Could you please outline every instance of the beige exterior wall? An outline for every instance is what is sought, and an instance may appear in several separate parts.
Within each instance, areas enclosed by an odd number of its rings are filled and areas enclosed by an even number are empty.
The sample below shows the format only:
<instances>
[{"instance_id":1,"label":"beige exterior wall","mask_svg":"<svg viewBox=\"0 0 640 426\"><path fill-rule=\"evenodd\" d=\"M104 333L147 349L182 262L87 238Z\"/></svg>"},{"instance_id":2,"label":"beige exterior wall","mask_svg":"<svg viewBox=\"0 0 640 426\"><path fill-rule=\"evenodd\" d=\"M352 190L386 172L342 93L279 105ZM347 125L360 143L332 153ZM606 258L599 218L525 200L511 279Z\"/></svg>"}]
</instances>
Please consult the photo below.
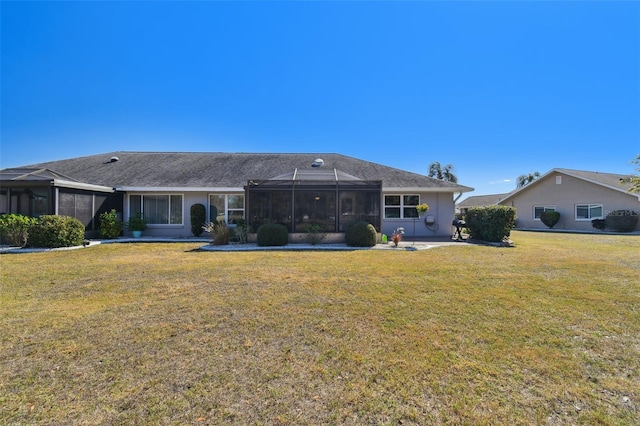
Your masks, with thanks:
<instances>
[{"instance_id":1,"label":"beige exterior wall","mask_svg":"<svg viewBox=\"0 0 640 426\"><path fill-rule=\"evenodd\" d=\"M561 173L552 173L522 190L518 193L500 204L515 207L517 211L516 228L529 229L549 229L538 219L534 219L534 206L554 206L561 216L554 229L589 231L597 231L592 227L591 219L587 220L576 219L576 206L584 204L602 204L604 216L610 211L624 209L640 211L640 201L637 194L628 194Z\"/></svg>"},{"instance_id":2,"label":"beige exterior wall","mask_svg":"<svg viewBox=\"0 0 640 426\"><path fill-rule=\"evenodd\" d=\"M148 236L174 238L184 238L193 237L191 232L190 213L190 209L193 204L199 203L204 205L208 212L208 193L202 192L190 192L186 193L180 192L160 192L164 195L168 194L173 195L182 195L183 199L183 223L180 225L158 225L152 224L147 226L147 229L143 232L143 236ZM129 198L127 194L124 201L125 215L125 222L129 216ZM133 195L138 195L143 194L148 195L154 193L146 192L144 193L130 193ZM125 229L124 236L129 236L132 234ZM207 233L200 236L206 238Z\"/></svg>"},{"instance_id":3,"label":"beige exterior wall","mask_svg":"<svg viewBox=\"0 0 640 426\"><path fill-rule=\"evenodd\" d=\"M430 208L424 216L434 216L435 224L427 226L424 221L424 217L421 219L384 219L384 206L382 208L382 228L381 232L389 236L399 227L403 227L405 232L405 238L418 237L444 236L453 234L453 229L451 224L454 218L455 206L452 193L418 193L409 191L403 192L385 192L383 189L383 197L381 201L384 205L384 196L397 194L401 195L420 194L420 202L426 202Z\"/></svg>"},{"instance_id":4,"label":"beige exterior wall","mask_svg":"<svg viewBox=\"0 0 640 426\"><path fill-rule=\"evenodd\" d=\"M430 209L425 216L433 216L435 223L430 225L425 224L424 219L386 219L382 218L382 232L390 236L396 228L401 227L405 229L406 238L452 235L453 231L451 224L454 217L455 204L451 193L433 193L419 193L421 202L429 203ZM190 209L193 204L200 203L206 206L207 212L207 219L209 214L208 200L209 192L161 192L164 194L183 195L183 225L149 225L142 235L149 236L175 238L186 238L191 236ZM384 202L384 195L401 194L416 194L416 192L408 191L404 192L383 192L382 202ZM129 218L129 199L127 194L124 201L125 207L125 218ZM153 194L145 191L145 193L130 193L132 194ZM384 217L384 207L381 207L381 213ZM125 235L130 237L131 233L125 231ZM201 237L209 237L205 232Z\"/></svg>"}]
</instances>

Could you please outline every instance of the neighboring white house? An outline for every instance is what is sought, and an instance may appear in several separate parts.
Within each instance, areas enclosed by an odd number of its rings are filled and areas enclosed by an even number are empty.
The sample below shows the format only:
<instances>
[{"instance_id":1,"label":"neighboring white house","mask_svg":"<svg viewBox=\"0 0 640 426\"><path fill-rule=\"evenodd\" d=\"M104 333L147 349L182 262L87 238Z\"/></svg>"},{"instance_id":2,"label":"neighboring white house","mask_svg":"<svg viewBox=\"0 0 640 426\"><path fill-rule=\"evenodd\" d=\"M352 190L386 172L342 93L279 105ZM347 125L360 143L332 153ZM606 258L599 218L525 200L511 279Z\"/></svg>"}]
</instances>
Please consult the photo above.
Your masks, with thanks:
<instances>
[{"instance_id":1,"label":"neighboring white house","mask_svg":"<svg viewBox=\"0 0 640 426\"><path fill-rule=\"evenodd\" d=\"M531 183L508 194L496 204L514 207L517 211L516 228L525 229L548 229L540 220L540 213L546 210L554 210L560 213L560 219L553 229L560 229L582 231L594 231L591 221L595 219L603 219L610 211L623 210L640 211L640 194L629 192L631 185L622 181L627 175L585 171L556 168L548 172Z\"/></svg>"},{"instance_id":2,"label":"neighboring white house","mask_svg":"<svg viewBox=\"0 0 640 426\"><path fill-rule=\"evenodd\" d=\"M251 153L113 152L0 170L0 213L18 213L36 216L43 214L67 215L79 218L85 225L88 235L97 235L100 213L115 208L125 221L132 213L141 212L149 223L146 236L187 237L191 235L190 210L193 204L204 204L210 221L222 220L231 223L244 219L250 228L266 222L283 223L292 232L304 232L308 224L319 223L330 232L340 233L351 220L364 220L373 224L379 232L389 234L399 227L403 227L408 235L423 236L450 235L456 199L473 188L338 154L328 153L271 154ZM415 206L425 202L431 206L426 218L418 219Z\"/></svg>"}]
</instances>

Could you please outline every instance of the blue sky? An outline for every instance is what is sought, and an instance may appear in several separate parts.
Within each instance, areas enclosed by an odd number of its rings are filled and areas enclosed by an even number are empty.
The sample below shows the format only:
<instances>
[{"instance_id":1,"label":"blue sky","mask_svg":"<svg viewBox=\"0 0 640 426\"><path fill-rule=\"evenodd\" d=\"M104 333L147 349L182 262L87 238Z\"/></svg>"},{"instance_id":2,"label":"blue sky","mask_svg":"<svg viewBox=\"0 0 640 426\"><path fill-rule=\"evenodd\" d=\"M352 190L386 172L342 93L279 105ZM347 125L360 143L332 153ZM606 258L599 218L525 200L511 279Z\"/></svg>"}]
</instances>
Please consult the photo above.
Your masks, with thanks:
<instances>
[{"instance_id":1,"label":"blue sky","mask_svg":"<svg viewBox=\"0 0 640 426\"><path fill-rule=\"evenodd\" d=\"M143 151L308 152L335 152L423 174L432 161L452 164L461 184L477 188L473 195L512 191L517 175L559 167L618 173L634 173L631 160L640 153L640 2L581 1L552 2L493 1L401 2L1 2L1 127L0 168L120 150Z\"/></svg>"}]
</instances>

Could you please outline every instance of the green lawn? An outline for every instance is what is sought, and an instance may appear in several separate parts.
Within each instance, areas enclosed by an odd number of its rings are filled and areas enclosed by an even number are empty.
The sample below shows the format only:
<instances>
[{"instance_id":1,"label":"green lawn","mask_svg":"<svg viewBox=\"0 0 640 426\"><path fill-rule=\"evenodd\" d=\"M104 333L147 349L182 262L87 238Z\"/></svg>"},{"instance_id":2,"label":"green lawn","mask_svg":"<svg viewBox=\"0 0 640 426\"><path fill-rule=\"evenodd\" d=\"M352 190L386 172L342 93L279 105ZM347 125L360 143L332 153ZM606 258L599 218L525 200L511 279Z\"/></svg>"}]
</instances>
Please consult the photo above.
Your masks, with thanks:
<instances>
[{"instance_id":1,"label":"green lawn","mask_svg":"<svg viewBox=\"0 0 640 426\"><path fill-rule=\"evenodd\" d=\"M420 251L292 252L198 252L198 244L112 244L71 251L0 256L0 424L354 424L450 424L491 425L544 424L555 425L598 424L627 425L640 423L640 237L513 232L514 248L498 248L467 244Z\"/></svg>"}]
</instances>

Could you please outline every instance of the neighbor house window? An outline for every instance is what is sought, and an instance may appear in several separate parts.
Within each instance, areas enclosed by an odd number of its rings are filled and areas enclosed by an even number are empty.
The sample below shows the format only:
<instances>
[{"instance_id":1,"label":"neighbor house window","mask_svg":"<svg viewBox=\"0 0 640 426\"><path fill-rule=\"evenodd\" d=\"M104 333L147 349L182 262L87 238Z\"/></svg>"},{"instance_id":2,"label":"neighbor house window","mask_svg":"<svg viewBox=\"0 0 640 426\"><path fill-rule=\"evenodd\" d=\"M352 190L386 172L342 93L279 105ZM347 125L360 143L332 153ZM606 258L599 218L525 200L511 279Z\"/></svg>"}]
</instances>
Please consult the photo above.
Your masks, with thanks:
<instances>
[{"instance_id":1,"label":"neighbor house window","mask_svg":"<svg viewBox=\"0 0 640 426\"><path fill-rule=\"evenodd\" d=\"M576 204L576 209L575 220L582 220L603 219L603 204Z\"/></svg>"},{"instance_id":2,"label":"neighbor house window","mask_svg":"<svg viewBox=\"0 0 640 426\"><path fill-rule=\"evenodd\" d=\"M385 204L384 209L384 215L385 219L404 218L414 218L418 217L416 206L421 202L418 194L411 194L409 195L385 195L384 200Z\"/></svg>"},{"instance_id":3,"label":"neighbor house window","mask_svg":"<svg viewBox=\"0 0 640 426\"><path fill-rule=\"evenodd\" d=\"M152 195L132 195L129 197L130 209L130 214L133 215L137 213L141 213L148 224L161 224L165 225L172 224L183 224L183 199L182 195L157 194Z\"/></svg>"},{"instance_id":4,"label":"neighbor house window","mask_svg":"<svg viewBox=\"0 0 640 426\"><path fill-rule=\"evenodd\" d=\"M548 205L544 206L534 206L534 219L536 220L540 220L540 217L543 211L555 211L555 206L551 205Z\"/></svg>"},{"instance_id":5,"label":"neighbor house window","mask_svg":"<svg viewBox=\"0 0 640 426\"><path fill-rule=\"evenodd\" d=\"M209 194L209 221L214 222L224 221L229 224L235 224L238 219L244 219L244 194Z\"/></svg>"}]
</instances>

